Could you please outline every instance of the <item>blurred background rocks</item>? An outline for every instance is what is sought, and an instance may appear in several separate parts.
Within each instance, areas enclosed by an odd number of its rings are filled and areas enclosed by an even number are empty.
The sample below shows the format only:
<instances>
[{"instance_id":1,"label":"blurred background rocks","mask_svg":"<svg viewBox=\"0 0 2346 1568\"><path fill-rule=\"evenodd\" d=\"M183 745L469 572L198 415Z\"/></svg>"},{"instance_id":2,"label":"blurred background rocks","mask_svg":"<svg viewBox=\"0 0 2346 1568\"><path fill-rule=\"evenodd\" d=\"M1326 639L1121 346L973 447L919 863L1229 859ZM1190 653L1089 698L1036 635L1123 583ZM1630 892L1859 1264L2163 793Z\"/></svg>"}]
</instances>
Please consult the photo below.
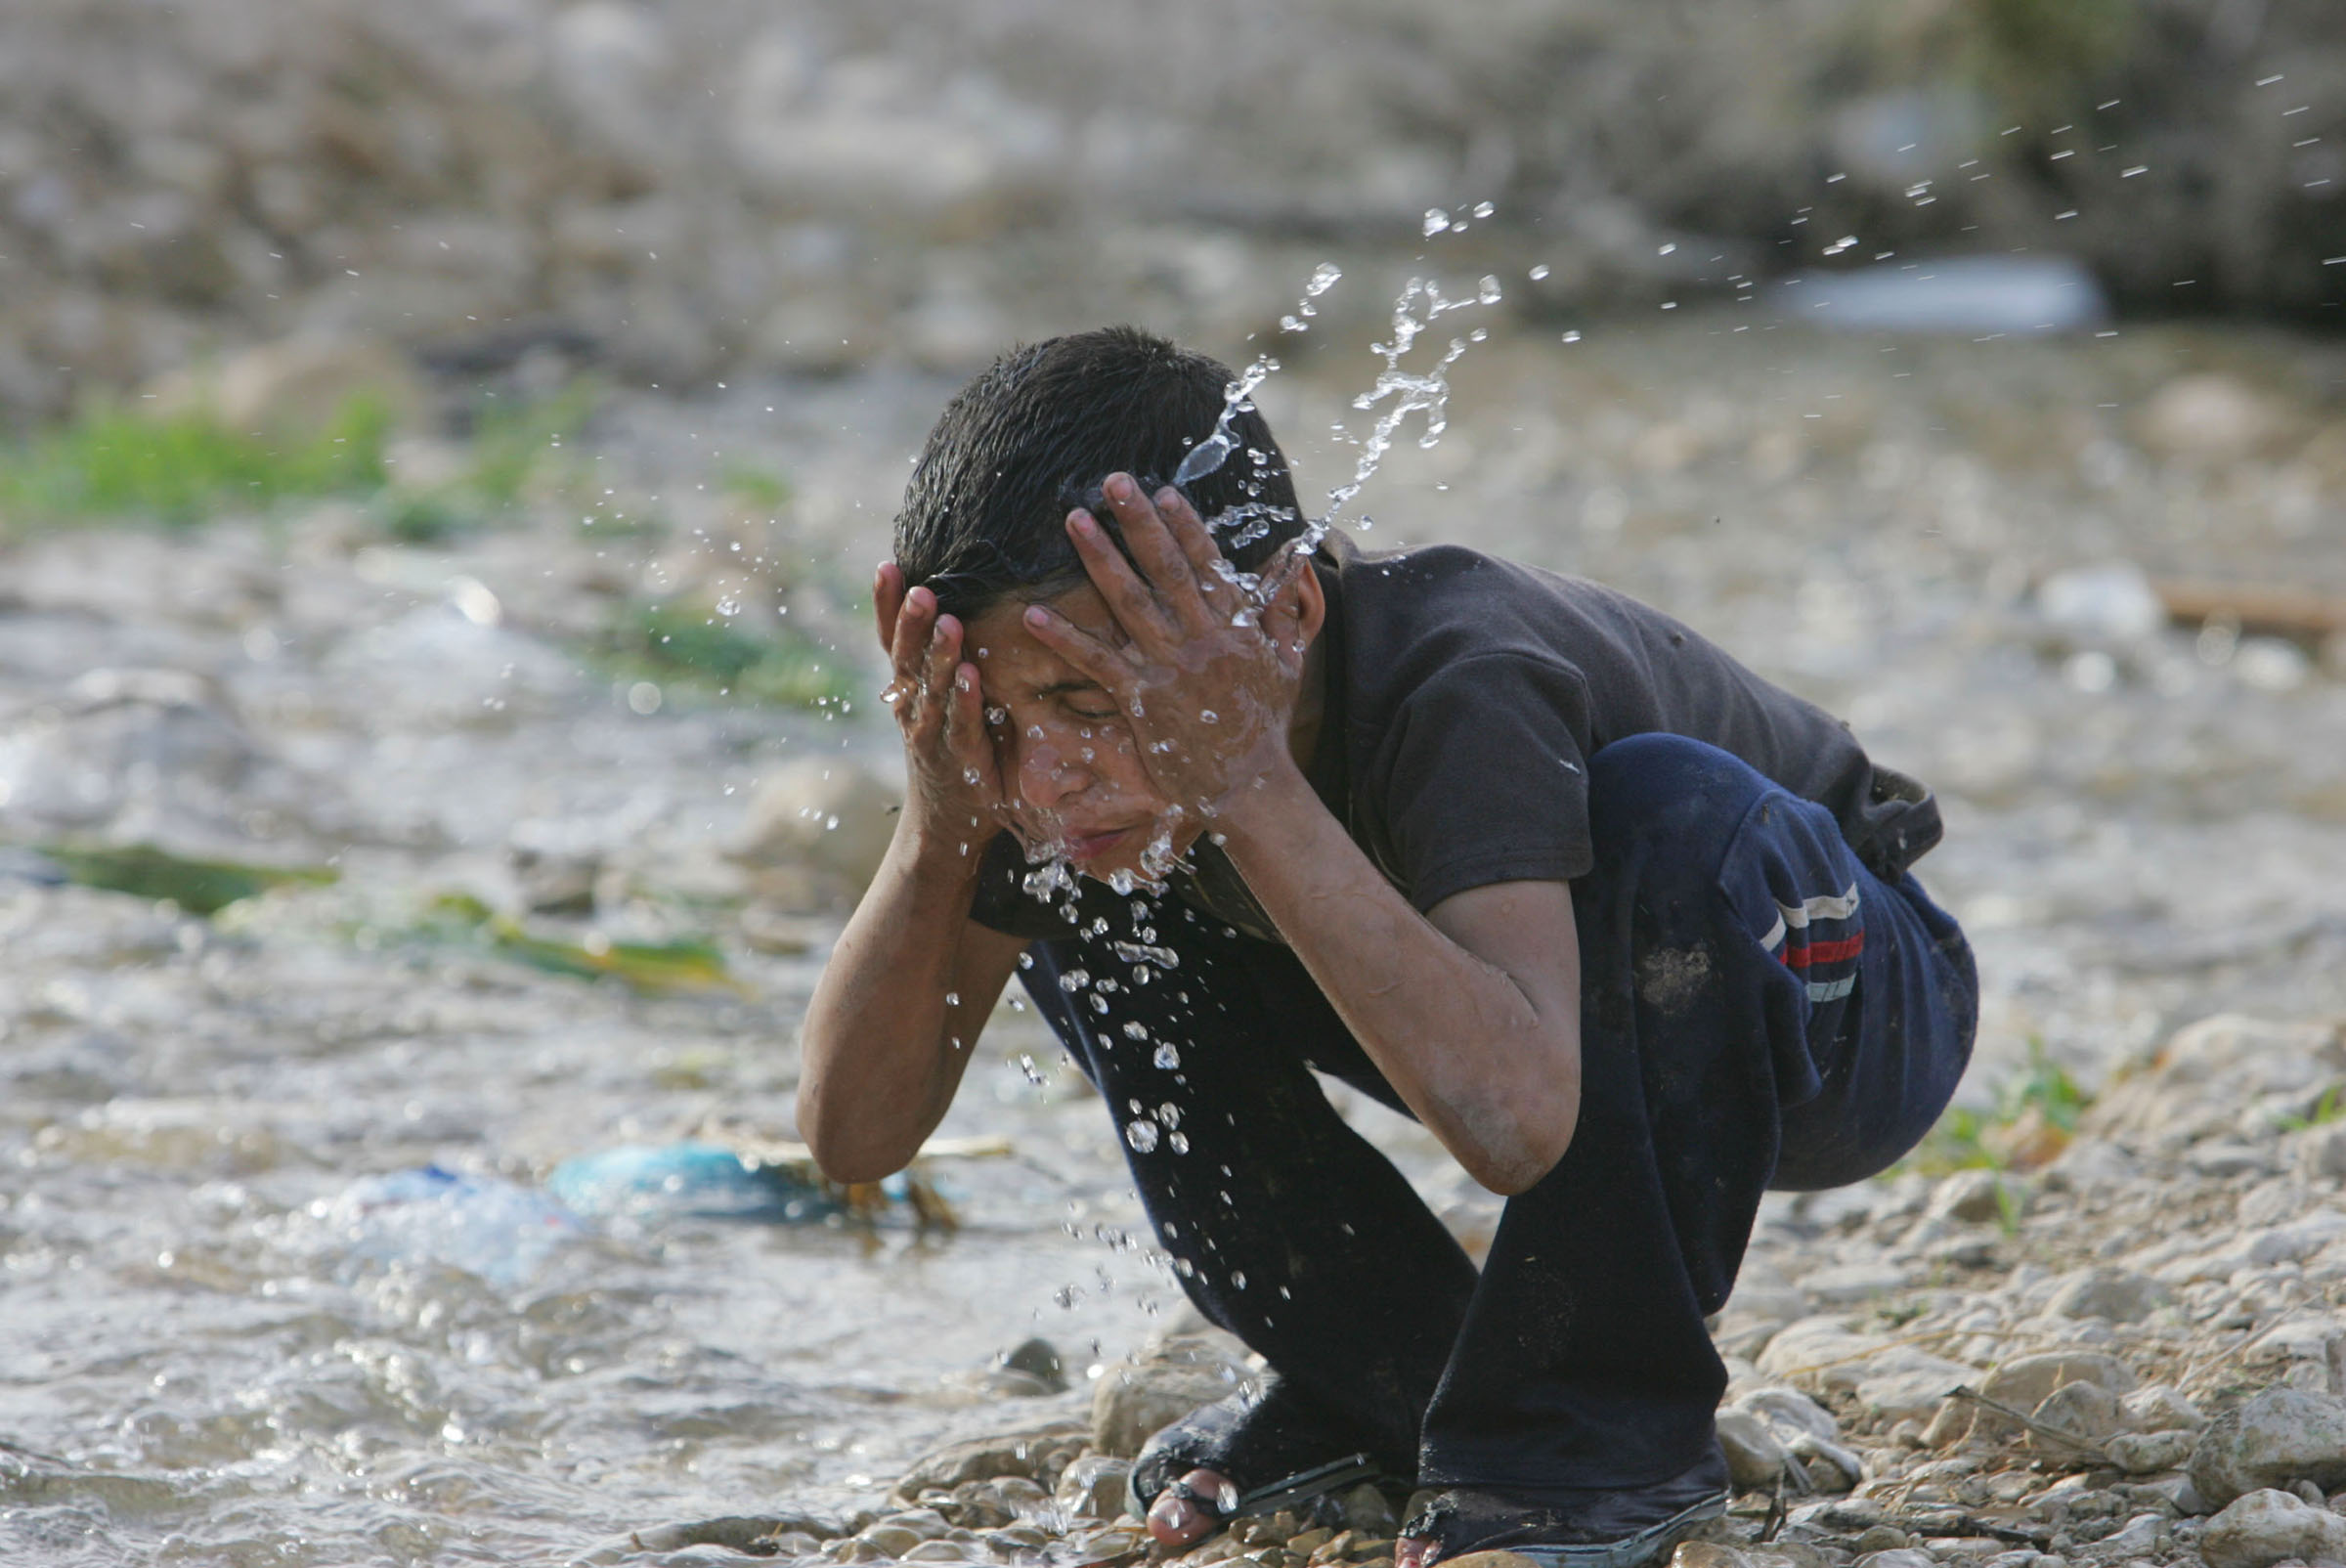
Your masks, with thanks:
<instances>
[{"instance_id":1,"label":"blurred background rocks","mask_svg":"<svg viewBox=\"0 0 2346 1568\"><path fill-rule=\"evenodd\" d=\"M883 360L959 370L1016 338L1120 316L1224 343L1275 323L1321 245L1410 251L1429 207L1476 224L1483 251L1550 269L1513 307L1535 312L1716 293L1804 268L1872 267L1876 254L2055 252L2080 260L2123 311L2325 316L2338 303L2346 246L2346 39L2324 0L1796 0L1762 6L1646 0L1195 4L1170 20L1134 0L1098 3L646 4L624 0L16 0L0 14L0 410L19 419L63 411L91 387L133 387L254 341L360 338L408 347L440 371L562 374L584 362L670 387L737 370L831 371Z\"/></svg>"}]
</instances>

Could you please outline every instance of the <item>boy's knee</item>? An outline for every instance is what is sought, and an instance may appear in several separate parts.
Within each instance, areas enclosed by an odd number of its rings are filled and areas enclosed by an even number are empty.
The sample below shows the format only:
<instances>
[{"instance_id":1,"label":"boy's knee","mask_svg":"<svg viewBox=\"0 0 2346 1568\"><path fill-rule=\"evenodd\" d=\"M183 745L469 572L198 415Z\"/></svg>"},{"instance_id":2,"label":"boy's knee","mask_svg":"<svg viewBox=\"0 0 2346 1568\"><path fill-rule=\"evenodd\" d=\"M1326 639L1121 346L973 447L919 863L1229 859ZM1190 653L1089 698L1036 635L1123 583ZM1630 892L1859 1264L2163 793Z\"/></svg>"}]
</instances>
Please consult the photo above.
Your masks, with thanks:
<instances>
[{"instance_id":1,"label":"boy's knee","mask_svg":"<svg viewBox=\"0 0 2346 1568\"><path fill-rule=\"evenodd\" d=\"M1599 860L1629 852L1632 846L1657 843L1680 853L1699 853L1707 849L1722 850L1760 797L1774 786L1747 763L1717 747L1677 735L1655 732L1627 737L1602 748L1589 761L1590 821Z\"/></svg>"}]
</instances>

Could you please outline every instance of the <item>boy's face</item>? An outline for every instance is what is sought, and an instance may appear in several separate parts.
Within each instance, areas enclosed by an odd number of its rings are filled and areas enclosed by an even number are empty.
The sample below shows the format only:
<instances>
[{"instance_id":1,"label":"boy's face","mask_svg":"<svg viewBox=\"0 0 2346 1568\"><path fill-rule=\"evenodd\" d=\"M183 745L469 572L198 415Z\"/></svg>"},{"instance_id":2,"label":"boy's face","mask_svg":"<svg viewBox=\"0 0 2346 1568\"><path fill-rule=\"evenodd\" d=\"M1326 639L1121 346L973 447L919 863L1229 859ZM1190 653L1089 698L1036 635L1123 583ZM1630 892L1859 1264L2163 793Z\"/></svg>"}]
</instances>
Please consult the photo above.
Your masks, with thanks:
<instances>
[{"instance_id":1,"label":"boy's face","mask_svg":"<svg viewBox=\"0 0 2346 1568\"><path fill-rule=\"evenodd\" d=\"M1140 874L1144 849L1162 832L1175 855L1187 851L1204 825L1194 814L1172 815L1172 804L1153 789L1128 726L1110 695L1036 638L1021 620L1030 599L1012 597L968 624L964 656L977 665L1006 792L1023 841L1063 855L1085 873L1104 880L1119 871ZM1098 591L1087 584L1043 601L1079 628L1120 645L1127 637Z\"/></svg>"}]
</instances>

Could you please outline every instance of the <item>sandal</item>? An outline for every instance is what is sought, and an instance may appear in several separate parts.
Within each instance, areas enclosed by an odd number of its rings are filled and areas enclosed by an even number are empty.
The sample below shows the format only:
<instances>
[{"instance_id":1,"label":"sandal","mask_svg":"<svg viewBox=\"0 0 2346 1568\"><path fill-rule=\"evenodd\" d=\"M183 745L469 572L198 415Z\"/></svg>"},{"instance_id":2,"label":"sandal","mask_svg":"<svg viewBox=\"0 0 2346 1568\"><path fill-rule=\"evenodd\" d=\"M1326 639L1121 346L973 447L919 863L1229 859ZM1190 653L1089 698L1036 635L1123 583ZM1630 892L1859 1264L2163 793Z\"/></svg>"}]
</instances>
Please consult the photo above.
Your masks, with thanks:
<instances>
[{"instance_id":1,"label":"sandal","mask_svg":"<svg viewBox=\"0 0 2346 1568\"><path fill-rule=\"evenodd\" d=\"M1146 1518L1155 1499L1168 1493L1191 1503L1218 1528L1236 1518L1312 1503L1388 1474L1387 1468L1367 1451L1344 1453L1345 1443L1290 1400L1280 1399L1280 1383L1261 1396L1234 1395L1201 1408L1151 1437L1128 1474L1127 1505L1135 1515ZM1202 1495L1180 1478L1198 1468L1238 1475L1272 1473L1280 1478L1245 1491L1227 1486L1220 1497ZM1339 1458L1307 1462L1335 1451Z\"/></svg>"},{"instance_id":2,"label":"sandal","mask_svg":"<svg viewBox=\"0 0 2346 1568\"><path fill-rule=\"evenodd\" d=\"M1525 1556L1546 1568L1633 1568L1666 1557L1677 1544L1727 1509L1730 1486L1723 1456L1715 1443L1707 1456L1681 1474L1661 1482L1625 1489L1580 1489L1537 1498L1496 1489L1450 1487L1417 1511L1403 1527L1403 1538L1431 1542L1429 1565L1482 1550L1503 1550Z\"/></svg>"}]
</instances>

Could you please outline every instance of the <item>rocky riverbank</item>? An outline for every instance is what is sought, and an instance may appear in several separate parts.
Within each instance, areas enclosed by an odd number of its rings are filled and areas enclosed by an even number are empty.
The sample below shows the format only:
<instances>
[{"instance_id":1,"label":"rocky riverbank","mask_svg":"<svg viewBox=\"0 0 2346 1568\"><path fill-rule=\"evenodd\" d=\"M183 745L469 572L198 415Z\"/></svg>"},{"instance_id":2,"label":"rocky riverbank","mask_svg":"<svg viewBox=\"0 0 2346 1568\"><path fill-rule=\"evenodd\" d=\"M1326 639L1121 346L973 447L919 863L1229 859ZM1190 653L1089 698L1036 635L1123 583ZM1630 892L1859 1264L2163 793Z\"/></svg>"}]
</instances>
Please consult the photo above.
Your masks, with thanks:
<instances>
[{"instance_id":1,"label":"rocky riverbank","mask_svg":"<svg viewBox=\"0 0 2346 1568\"><path fill-rule=\"evenodd\" d=\"M2063 1568L2069 1564L2253 1568L2346 1559L2346 1024L2221 1016L2181 1030L2126 1071L2042 1167L1902 1175L1829 1194L1770 1198L1734 1296L1715 1326L1733 1375L1719 1419L1738 1494L1731 1515L1677 1551L1679 1568ZM1089 1418L964 1442L926 1458L900 1479L888 1506L840 1520L793 1513L639 1532L629 1549L673 1551L697 1544L815 1562L919 1561L1108 1563L1160 1559L1124 1508L1124 1471L1148 1430L1260 1374L1234 1340L1194 1324L1099 1376ZM1174 1561L1300 1568L1388 1563L1402 1498L1365 1486L1317 1507L1247 1519ZM1485 1568L1521 1568L1498 1553Z\"/></svg>"}]
</instances>

